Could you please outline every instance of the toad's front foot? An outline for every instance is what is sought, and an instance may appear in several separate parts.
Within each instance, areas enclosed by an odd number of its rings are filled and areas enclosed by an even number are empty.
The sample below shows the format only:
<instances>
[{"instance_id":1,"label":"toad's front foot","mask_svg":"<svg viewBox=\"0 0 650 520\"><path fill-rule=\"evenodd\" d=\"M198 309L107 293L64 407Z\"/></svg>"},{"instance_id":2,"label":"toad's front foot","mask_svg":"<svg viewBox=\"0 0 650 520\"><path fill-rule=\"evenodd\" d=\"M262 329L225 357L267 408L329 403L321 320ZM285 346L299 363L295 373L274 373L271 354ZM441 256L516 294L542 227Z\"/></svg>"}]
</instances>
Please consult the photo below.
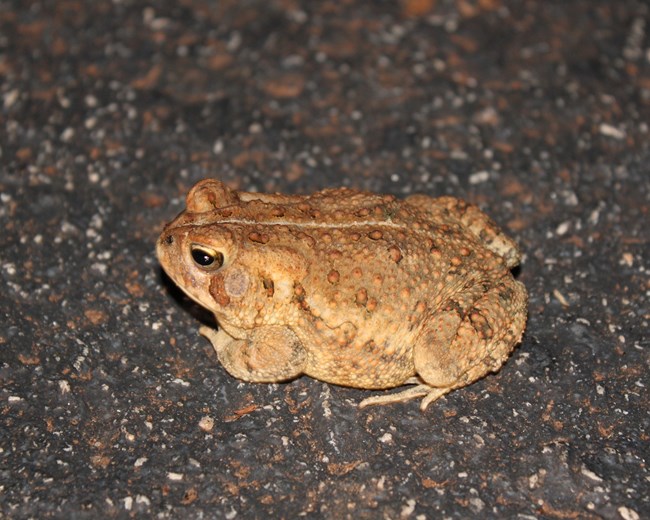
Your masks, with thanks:
<instances>
[{"instance_id":1,"label":"toad's front foot","mask_svg":"<svg viewBox=\"0 0 650 520\"><path fill-rule=\"evenodd\" d=\"M198 333L208 339L217 353L218 354L223 350L230 341L233 339L225 333L222 329L216 329L206 326L201 326Z\"/></svg>"}]
</instances>

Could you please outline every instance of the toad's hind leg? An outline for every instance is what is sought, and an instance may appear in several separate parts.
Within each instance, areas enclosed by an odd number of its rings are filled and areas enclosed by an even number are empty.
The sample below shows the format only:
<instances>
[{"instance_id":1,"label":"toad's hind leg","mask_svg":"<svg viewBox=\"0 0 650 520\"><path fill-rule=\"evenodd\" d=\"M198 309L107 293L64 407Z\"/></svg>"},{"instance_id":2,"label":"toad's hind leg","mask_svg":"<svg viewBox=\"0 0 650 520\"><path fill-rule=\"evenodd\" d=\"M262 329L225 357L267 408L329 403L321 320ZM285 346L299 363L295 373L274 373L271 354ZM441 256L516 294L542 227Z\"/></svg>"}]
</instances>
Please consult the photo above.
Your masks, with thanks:
<instances>
[{"instance_id":1,"label":"toad's hind leg","mask_svg":"<svg viewBox=\"0 0 650 520\"><path fill-rule=\"evenodd\" d=\"M303 373L306 362L306 352L301 342L292 330L287 327L279 326L270 326L260 327L251 332L247 339L237 339L230 336L223 329L217 330L205 326L200 328L199 332L211 342L222 365L233 376L246 381L255 382L279 382L288 380L299 376Z\"/></svg>"},{"instance_id":2,"label":"toad's hind leg","mask_svg":"<svg viewBox=\"0 0 650 520\"><path fill-rule=\"evenodd\" d=\"M521 338L525 326L527 295L523 285L508 276L489 288L472 302L454 302L433 315L427 323L414 348L414 363L416 371L430 390L420 405L423 410L434 401L450 391L467 385L500 368Z\"/></svg>"},{"instance_id":3,"label":"toad's hind leg","mask_svg":"<svg viewBox=\"0 0 650 520\"><path fill-rule=\"evenodd\" d=\"M435 389L427 384L423 384L421 378L411 378L403 384L408 385L413 384L414 386L405 390L366 398L359 403L359 407L363 408L367 406L392 404L418 398L424 397L428 399L435 394L435 397L430 402L440 397L452 389Z\"/></svg>"}]
</instances>

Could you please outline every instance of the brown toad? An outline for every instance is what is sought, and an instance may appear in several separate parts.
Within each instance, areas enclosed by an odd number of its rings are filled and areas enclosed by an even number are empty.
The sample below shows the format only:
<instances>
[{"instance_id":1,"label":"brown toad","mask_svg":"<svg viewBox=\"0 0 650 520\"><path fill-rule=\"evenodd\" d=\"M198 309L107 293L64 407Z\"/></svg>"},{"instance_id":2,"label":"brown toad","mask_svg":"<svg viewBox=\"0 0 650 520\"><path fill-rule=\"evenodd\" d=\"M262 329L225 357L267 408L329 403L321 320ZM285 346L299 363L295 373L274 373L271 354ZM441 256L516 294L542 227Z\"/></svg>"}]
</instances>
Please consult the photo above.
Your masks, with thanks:
<instances>
[{"instance_id":1,"label":"brown toad","mask_svg":"<svg viewBox=\"0 0 650 520\"><path fill-rule=\"evenodd\" d=\"M479 208L452 197L431 198L420 194L403 199L342 188L324 190L309 196L274 195L233 191L217 180L207 179L196 184L186 197L186 210L164 228L157 245L157 255L165 271L184 292L215 314L220 330L202 327L200 332L211 341L224 368L235 377L252 382L281 382L305 374L325 382L365 389L384 389L415 383L402 392L365 399L360 405L390 403L423 396L422 409L443 395L499 369L521 337L526 323L527 290L514 279L510 271L521 259L515 243L503 234Z\"/></svg>"}]
</instances>

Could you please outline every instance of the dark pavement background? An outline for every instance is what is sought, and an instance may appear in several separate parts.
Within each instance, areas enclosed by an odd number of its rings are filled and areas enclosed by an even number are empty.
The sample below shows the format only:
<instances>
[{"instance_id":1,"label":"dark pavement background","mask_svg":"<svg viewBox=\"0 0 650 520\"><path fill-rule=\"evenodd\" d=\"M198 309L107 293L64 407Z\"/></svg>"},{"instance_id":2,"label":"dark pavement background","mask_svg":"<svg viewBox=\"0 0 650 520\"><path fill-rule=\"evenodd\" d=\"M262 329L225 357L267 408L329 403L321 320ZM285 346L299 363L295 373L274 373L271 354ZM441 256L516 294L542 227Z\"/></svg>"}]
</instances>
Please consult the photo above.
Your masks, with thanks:
<instances>
[{"instance_id":1,"label":"dark pavement background","mask_svg":"<svg viewBox=\"0 0 650 520\"><path fill-rule=\"evenodd\" d=\"M648 333L650 146L650 8L642 1L409 0L393 2L59 0L55 1L0 0L0 313L0 517L77 518L148 516L163 518L472 518L650 518ZM453 194L479 204L519 242L526 257L517 275L530 292L530 316L525 339L501 372L447 396L422 414L417 402L360 410L354 404L372 393L331 386L305 377L281 386L240 383L224 373L208 343L196 334L202 314L161 277L153 246L163 224L182 210L184 194L195 181L213 175L238 188L301 193L339 184L397 194Z\"/></svg>"}]
</instances>

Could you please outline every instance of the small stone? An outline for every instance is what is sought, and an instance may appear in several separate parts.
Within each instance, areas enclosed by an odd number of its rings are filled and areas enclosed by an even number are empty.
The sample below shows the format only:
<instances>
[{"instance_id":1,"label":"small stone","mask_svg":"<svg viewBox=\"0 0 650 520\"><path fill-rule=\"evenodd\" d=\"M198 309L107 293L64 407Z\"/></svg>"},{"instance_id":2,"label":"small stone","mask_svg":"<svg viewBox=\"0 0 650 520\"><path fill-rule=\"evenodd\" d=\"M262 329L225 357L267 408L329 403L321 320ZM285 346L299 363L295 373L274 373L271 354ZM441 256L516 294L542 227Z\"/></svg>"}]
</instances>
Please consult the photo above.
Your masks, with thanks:
<instances>
[{"instance_id":1,"label":"small stone","mask_svg":"<svg viewBox=\"0 0 650 520\"><path fill-rule=\"evenodd\" d=\"M212 430L214 426L214 420L212 417L208 416L203 416L199 422L199 428L204 431L207 432L213 431Z\"/></svg>"}]
</instances>

